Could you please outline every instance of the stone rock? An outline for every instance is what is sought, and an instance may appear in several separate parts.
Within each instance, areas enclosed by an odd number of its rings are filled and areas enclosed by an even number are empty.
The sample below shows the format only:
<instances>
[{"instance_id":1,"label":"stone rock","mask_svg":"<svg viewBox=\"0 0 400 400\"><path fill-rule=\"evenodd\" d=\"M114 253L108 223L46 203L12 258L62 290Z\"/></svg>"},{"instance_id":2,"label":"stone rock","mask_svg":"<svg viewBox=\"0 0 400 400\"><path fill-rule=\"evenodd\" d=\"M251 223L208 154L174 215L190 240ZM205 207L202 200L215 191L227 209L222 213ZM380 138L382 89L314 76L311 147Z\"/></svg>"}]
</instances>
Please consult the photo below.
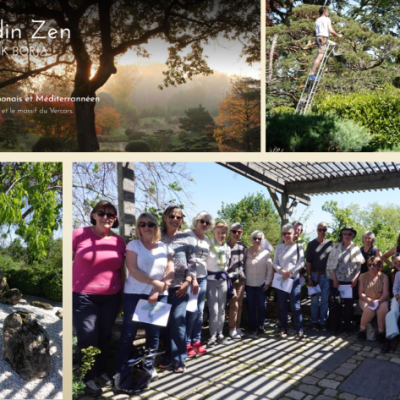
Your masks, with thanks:
<instances>
[{"instance_id":1,"label":"stone rock","mask_svg":"<svg viewBox=\"0 0 400 400\"><path fill-rule=\"evenodd\" d=\"M63 311L64 310L61 309L57 310L56 315L57 316L61 319L63 319Z\"/></svg>"},{"instance_id":2,"label":"stone rock","mask_svg":"<svg viewBox=\"0 0 400 400\"><path fill-rule=\"evenodd\" d=\"M7 278L3 276L2 278L0 274L0 298L5 292L9 291L9 286L7 282Z\"/></svg>"},{"instance_id":3,"label":"stone rock","mask_svg":"<svg viewBox=\"0 0 400 400\"><path fill-rule=\"evenodd\" d=\"M48 310L52 310L54 308L48 303L36 301L32 301L31 304L33 306L41 308Z\"/></svg>"},{"instance_id":4,"label":"stone rock","mask_svg":"<svg viewBox=\"0 0 400 400\"><path fill-rule=\"evenodd\" d=\"M50 371L50 341L49 336L42 326L40 326L36 320L30 313L22 312L16 312L7 316L4 321L3 332L3 347L2 356L21 377L27 381L48 376Z\"/></svg>"},{"instance_id":5,"label":"stone rock","mask_svg":"<svg viewBox=\"0 0 400 400\"><path fill-rule=\"evenodd\" d=\"M19 289L13 288L15 289L8 290L7 292L3 293L1 297L0 298L0 302L6 304L15 305L21 300L22 296L22 294Z\"/></svg>"}]
</instances>

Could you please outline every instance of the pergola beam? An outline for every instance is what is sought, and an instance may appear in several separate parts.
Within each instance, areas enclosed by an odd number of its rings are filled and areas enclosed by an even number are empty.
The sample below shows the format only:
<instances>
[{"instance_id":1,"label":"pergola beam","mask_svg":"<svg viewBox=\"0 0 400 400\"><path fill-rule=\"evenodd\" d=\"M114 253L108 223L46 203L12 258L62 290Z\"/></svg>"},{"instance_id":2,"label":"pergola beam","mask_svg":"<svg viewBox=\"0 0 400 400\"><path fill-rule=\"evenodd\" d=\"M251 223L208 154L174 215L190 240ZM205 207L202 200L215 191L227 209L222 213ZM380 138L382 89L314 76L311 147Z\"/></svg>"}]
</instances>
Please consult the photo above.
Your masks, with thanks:
<instances>
[{"instance_id":1,"label":"pergola beam","mask_svg":"<svg viewBox=\"0 0 400 400\"><path fill-rule=\"evenodd\" d=\"M400 172L390 173L376 173L372 176L370 175L344 176L339 179L331 178L322 180L295 182L286 182L286 188L288 195L299 195L304 193L311 194L316 194L338 192L342 192L362 190L379 190L400 187Z\"/></svg>"}]
</instances>

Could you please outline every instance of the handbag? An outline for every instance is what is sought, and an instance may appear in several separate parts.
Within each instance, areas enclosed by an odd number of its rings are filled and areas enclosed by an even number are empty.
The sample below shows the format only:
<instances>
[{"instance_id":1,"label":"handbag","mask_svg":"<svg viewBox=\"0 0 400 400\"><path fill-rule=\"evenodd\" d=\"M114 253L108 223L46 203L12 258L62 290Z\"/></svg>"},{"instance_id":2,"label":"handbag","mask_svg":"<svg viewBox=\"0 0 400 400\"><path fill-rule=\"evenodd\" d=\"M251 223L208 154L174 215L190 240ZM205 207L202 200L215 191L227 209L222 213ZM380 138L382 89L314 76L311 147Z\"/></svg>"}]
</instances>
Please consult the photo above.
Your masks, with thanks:
<instances>
[{"instance_id":1,"label":"handbag","mask_svg":"<svg viewBox=\"0 0 400 400\"><path fill-rule=\"evenodd\" d=\"M147 388L151 381L152 375L152 365L150 368L146 363L146 359L162 354L164 354L164 352L157 353L153 350L146 349L144 353L145 354L135 353L133 357L127 361L126 361L121 370L119 386L121 390L127 393L132 394L138 393L142 391Z\"/></svg>"}]
</instances>

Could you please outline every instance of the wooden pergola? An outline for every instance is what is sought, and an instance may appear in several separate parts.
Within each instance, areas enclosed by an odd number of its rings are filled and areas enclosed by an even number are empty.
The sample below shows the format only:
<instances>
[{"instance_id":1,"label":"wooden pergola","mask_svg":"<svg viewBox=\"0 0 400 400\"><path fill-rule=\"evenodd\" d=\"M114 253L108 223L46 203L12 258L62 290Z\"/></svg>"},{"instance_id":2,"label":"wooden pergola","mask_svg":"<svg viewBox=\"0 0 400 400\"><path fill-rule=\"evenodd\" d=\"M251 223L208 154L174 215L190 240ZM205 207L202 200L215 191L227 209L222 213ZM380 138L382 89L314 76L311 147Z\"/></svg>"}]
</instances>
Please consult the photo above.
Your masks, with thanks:
<instances>
[{"instance_id":1,"label":"wooden pergola","mask_svg":"<svg viewBox=\"0 0 400 400\"><path fill-rule=\"evenodd\" d=\"M329 193L345 193L400 188L400 162L264 162L251 162L247 163L233 162L219 162L219 164L260 184L267 188L281 218L282 225L287 224L298 203L311 206L311 195L317 195Z\"/></svg>"}]
</instances>

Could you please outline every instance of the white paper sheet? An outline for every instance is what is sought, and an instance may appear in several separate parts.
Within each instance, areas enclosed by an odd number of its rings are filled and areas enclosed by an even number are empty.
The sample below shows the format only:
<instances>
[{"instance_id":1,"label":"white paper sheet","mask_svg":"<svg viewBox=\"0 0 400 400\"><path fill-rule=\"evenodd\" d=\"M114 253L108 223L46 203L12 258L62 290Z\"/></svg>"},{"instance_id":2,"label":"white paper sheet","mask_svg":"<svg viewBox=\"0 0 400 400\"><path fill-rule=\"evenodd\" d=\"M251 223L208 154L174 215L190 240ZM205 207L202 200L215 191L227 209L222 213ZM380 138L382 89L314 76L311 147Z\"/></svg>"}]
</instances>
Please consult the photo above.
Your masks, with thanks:
<instances>
[{"instance_id":1,"label":"white paper sheet","mask_svg":"<svg viewBox=\"0 0 400 400\"><path fill-rule=\"evenodd\" d=\"M378 301L374 301L374 307L368 306L368 308L370 308L372 310L376 310L378 308L379 304L379 303Z\"/></svg>"},{"instance_id":2,"label":"white paper sheet","mask_svg":"<svg viewBox=\"0 0 400 400\"><path fill-rule=\"evenodd\" d=\"M171 305L166 303L158 302L151 304L146 300L141 299L138 303L135 310L133 317L133 321L137 321L160 326L167 326L169 314L171 309Z\"/></svg>"},{"instance_id":3,"label":"white paper sheet","mask_svg":"<svg viewBox=\"0 0 400 400\"><path fill-rule=\"evenodd\" d=\"M199 294L195 295L190 291L192 289L189 289L189 299L187 304L187 308L186 310L190 312L195 312L197 311L198 299L198 295Z\"/></svg>"},{"instance_id":4,"label":"white paper sheet","mask_svg":"<svg viewBox=\"0 0 400 400\"><path fill-rule=\"evenodd\" d=\"M309 287L308 288L308 295L311 296L316 294L321 293L321 289L319 283L317 286Z\"/></svg>"},{"instance_id":5,"label":"white paper sheet","mask_svg":"<svg viewBox=\"0 0 400 400\"><path fill-rule=\"evenodd\" d=\"M272 287L282 290L289 293L291 292L293 284L293 279L289 278L287 280L283 280L282 274L276 273L275 272L274 277L272 284Z\"/></svg>"},{"instance_id":6,"label":"white paper sheet","mask_svg":"<svg viewBox=\"0 0 400 400\"><path fill-rule=\"evenodd\" d=\"M306 281L306 280L303 276L299 278L300 284L300 286L303 286Z\"/></svg>"},{"instance_id":7,"label":"white paper sheet","mask_svg":"<svg viewBox=\"0 0 400 400\"><path fill-rule=\"evenodd\" d=\"M340 293L341 298L353 298L353 292L350 284L348 285L339 285L339 287L338 289Z\"/></svg>"}]
</instances>

